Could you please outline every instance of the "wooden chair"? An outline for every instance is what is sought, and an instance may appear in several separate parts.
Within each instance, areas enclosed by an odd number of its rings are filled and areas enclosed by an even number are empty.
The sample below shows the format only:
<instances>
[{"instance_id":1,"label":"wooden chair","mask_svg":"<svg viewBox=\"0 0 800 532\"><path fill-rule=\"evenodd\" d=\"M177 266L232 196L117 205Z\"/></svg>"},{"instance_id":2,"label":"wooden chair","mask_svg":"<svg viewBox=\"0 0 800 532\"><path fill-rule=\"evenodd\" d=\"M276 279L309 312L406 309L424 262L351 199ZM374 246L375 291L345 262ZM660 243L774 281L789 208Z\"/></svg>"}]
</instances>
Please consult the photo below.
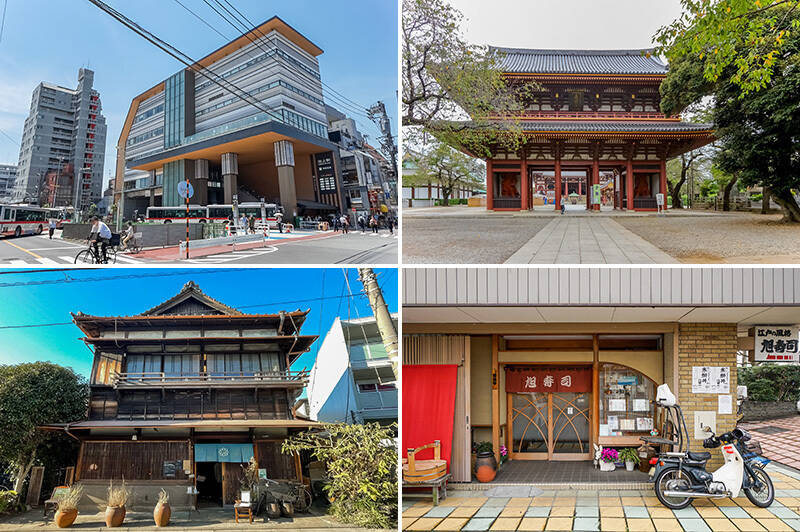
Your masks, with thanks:
<instances>
[{"instance_id":1,"label":"wooden chair","mask_svg":"<svg viewBox=\"0 0 800 532\"><path fill-rule=\"evenodd\" d=\"M46 518L48 509L57 510L58 506L58 500L60 496L68 494L71 487L67 486L56 486L51 495L48 499L44 501L43 514Z\"/></svg>"},{"instance_id":2,"label":"wooden chair","mask_svg":"<svg viewBox=\"0 0 800 532\"><path fill-rule=\"evenodd\" d=\"M240 518L247 518L252 525L253 519L252 506L249 491L241 491L240 498L235 501L234 509L235 517L235 522L238 523Z\"/></svg>"}]
</instances>

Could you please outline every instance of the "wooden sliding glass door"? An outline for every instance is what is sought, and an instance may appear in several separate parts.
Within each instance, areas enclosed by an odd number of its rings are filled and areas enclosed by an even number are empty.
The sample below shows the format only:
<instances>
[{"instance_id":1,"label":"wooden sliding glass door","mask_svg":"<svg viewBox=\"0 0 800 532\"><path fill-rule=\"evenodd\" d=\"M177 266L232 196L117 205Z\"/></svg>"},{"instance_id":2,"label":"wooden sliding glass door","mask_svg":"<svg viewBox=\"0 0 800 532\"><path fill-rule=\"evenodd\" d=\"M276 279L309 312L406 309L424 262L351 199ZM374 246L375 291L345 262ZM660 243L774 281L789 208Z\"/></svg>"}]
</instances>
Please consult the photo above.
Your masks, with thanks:
<instances>
[{"instance_id":1,"label":"wooden sliding glass door","mask_svg":"<svg viewBox=\"0 0 800 532\"><path fill-rule=\"evenodd\" d=\"M591 392L534 392L530 393L508 393L508 400L511 430L509 431L508 444L511 459L548 460L586 460L592 458L591 439L591 412L592 396Z\"/></svg>"}]
</instances>

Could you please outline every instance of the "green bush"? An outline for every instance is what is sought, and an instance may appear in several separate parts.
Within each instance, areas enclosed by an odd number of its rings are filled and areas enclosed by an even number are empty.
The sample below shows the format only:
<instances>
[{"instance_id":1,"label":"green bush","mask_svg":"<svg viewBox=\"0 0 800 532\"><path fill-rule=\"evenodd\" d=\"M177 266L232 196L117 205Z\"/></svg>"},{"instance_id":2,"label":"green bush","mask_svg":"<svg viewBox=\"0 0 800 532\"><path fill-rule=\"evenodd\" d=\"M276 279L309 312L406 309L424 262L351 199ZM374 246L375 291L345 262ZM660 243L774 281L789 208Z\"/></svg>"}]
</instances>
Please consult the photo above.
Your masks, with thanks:
<instances>
[{"instance_id":1,"label":"green bush","mask_svg":"<svg viewBox=\"0 0 800 532\"><path fill-rule=\"evenodd\" d=\"M752 201L761 201L763 198L763 194L761 193L751 194L750 199Z\"/></svg>"},{"instance_id":2,"label":"green bush","mask_svg":"<svg viewBox=\"0 0 800 532\"><path fill-rule=\"evenodd\" d=\"M770 364L739 369L738 378L738 384L748 386L748 398L755 401L797 401L800 397L800 366L788 365L777 365Z\"/></svg>"},{"instance_id":3,"label":"green bush","mask_svg":"<svg viewBox=\"0 0 800 532\"><path fill-rule=\"evenodd\" d=\"M309 452L314 459L327 464L327 475L331 481L325 488L329 499L333 501L328 512L341 521L361 527L397 528L397 445L395 439L396 423L385 427L375 422L362 425L325 424L322 431L308 431L291 436L283 443L282 452L287 453Z\"/></svg>"},{"instance_id":4,"label":"green bush","mask_svg":"<svg viewBox=\"0 0 800 532\"><path fill-rule=\"evenodd\" d=\"M5 491L0 491L0 514L16 512L21 510L21 506L19 500L17 492L13 490L7 490Z\"/></svg>"}]
</instances>

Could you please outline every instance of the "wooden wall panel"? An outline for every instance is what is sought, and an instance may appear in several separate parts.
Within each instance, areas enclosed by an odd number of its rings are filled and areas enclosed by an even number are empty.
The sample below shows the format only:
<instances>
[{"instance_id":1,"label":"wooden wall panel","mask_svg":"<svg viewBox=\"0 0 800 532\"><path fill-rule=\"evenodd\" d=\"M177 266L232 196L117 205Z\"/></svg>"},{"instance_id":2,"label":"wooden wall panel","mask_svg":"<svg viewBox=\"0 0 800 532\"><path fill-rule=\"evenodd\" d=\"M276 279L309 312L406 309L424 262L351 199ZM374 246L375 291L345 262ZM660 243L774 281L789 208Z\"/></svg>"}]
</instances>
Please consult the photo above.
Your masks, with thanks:
<instances>
[{"instance_id":1,"label":"wooden wall panel","mask_svg":"<svg viewBox=\"0 0 800 532\"><path fill-rule=\"evenodd\" d=\"M297 480L297 475L295 469L295 462L292 456L281 452L281 441L268 441L262 440L255 443L259 468L266 468L267 478L274 479Z\"/></svg>"},{"instance_id":2,"label":"wooden wall panel","mask_svg":"<svg viewBox=\"0 0 800 532\"><path fill-rule=\"evenodd\" d=\"M164 477L163 465L165 461L182 461L191 459L190 441L88 441L82 442L78 466L80 480L94 479L109 480L186 480L187 476L179 466L174 477Z\"/></svg>"},{"instance_id":3,"label":"wooden wall panel","mask_svg":"<svg viewBox=\"0 0 800 532\"><path fill-rule=\"evenodd\" d=\"M244 470L245 464L237 463L228 463L222 463L222 477L223 475L222 487L223 505L233 505L238 497L241 487L241 481L244 476Z\"/></svg>"}]
</instances>

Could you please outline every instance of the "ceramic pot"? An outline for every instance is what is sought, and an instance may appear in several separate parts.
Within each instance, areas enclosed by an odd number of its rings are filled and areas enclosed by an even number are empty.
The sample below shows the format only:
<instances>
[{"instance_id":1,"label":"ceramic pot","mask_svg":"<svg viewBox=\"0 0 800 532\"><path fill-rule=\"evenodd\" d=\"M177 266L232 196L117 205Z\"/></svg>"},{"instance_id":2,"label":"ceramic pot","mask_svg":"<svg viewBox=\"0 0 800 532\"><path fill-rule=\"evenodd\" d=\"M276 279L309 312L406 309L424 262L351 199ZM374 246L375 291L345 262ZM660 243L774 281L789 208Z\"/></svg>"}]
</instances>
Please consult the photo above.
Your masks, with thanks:
<instances>
[{"instance_id":1,"label":"ceramic pot","mask_svg":"<svg viewBox=\"0 0 800 532\"><path fill-rule=\"evenodd\" d=\"M155 525L158 527L164 527L168 526L170 520L171 514L171 507L167 502L166 504L158 503L155 508L153 514Z\"/></svg>"},{"instance_id":2,"label":"ceramic pot","mask_svg":"<svg viewBox=\"0 0 800 532\"><path fill-rule=\"evenodd\" d=\"M293 503L289 502L282 502L281 505L281 512L285 517L289 517L290 518L294 516L294 507Z\"/></svg>"},{"instance_id":3,"label":"ceramic pot","mask_svg":"<svg viewBox=\"0 0 800 532\"><path fill-rule=\"evenodd\" d=\"M600 464L600 470L603 471L613 471L617 468L614 462L609 462L601 461Z\"/></svg>"},{"instance_id":4,"label":"ceramic pot","mask_svg":"<svg viewBox=\"0 0 800 532\"><path fill-rule=\"evenodd\" d=\"M74 522L78 514L78 510L74 509L63 511L59 509L55 514L55 523L58 528L66 528L71 526Z\"/></svg>"},{"instance_id":5,"label":"ceramic pot","mask_svg":"<svg viewBox=\"0 0 800 532\"><path fill-rule=\"evenodd\" d=\"M632 461L627 461L625 462L626 470L631 472L634 471L636 463Z\"/></svg>"},{"instance_id":6,"label":"ceramic pot","mask_svg":"<svg viewBox=\"0 0 800 532\"><path fill-rule=\"evenodd\" d=\"M124 520L126 511L125 506L121 507L107 507L105 513L105 522L107 527L117 527L121 526Z\"/></svg>"},{"instance_id":7,"label":"ceramic pot","mask_svg":"<svg viewBox=\"0 0 800 532\"><path fill-rule=\"evenodd\" d=\"M482 483L491 482L496 476L497 465L493 452L479 452L476 457L475 472L477 480Z\"/></svg>"},{"instance_id":8,"label":"ceramic pot","mask_svg":"<svg viewBox=\"0 0 800 532\"><path fill-rule=\"evenodd\" d=\"M281 513L280 509L280 505L276 502L267 503L266 510L268 517L273 518L279 518Z\"/></svg>"}]
</instances>

